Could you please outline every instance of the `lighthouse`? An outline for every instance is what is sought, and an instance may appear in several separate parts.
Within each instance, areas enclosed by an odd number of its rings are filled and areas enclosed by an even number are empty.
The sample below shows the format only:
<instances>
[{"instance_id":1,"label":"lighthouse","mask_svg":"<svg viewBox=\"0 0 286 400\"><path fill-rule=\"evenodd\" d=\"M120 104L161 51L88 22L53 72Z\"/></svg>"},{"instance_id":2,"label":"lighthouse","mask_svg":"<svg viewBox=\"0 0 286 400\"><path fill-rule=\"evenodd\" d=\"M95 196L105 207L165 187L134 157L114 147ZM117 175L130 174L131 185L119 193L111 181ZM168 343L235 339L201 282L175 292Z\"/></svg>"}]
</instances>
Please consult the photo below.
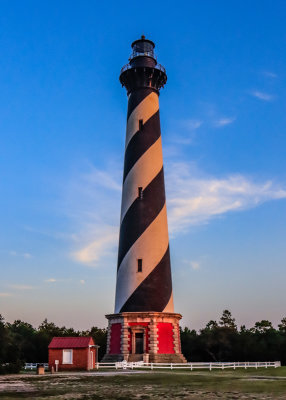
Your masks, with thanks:
<instances>
[{"instance_id":1,"label":"lighthouse","mask_svg":"<svg viewBox=\"0 0 286 400\"><path fill-rule=\"evenodd\" d=\"M159 91L167 83L167 75L164 67L158 63L154 52L155 44L143 36L131 44L132 52L128 64L123 67L120 74L120 81L127 91L128 103L122 195L117 270L115 305L114 314L107 315L108 323L107 352L102 361L117 361L121 360L155 362L186 362L181 352L179 322L182 316L174 312L166 201L159 110Z\"/></svg>"}]
</instances>

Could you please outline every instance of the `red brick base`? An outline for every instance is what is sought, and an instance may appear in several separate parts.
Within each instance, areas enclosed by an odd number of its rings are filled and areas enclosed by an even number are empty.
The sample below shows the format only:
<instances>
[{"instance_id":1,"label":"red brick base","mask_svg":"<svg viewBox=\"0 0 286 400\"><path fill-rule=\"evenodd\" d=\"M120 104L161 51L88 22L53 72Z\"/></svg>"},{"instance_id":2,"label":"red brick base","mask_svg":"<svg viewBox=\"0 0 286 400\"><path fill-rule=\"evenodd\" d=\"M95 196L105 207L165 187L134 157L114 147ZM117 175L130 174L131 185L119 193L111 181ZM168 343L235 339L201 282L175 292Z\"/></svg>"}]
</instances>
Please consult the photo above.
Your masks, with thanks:
<instances>
[{"instance_id":1,"label":"red brick base","mask_svg":"<svg viewBox=\"0 0 286 400\"><path fill-rule=\"evenodd\" d=\"M109 320L107 346L107 351L102 362L117 361L122 360L137 361L141 359L150 362L187 362L181 353L180 335L179 326L180 314L170 313L148 312L124 312L124 313L108 315L105 317ZM143 335L143 353L136 354L136 333Z\"/></svg>"}]
</instances>

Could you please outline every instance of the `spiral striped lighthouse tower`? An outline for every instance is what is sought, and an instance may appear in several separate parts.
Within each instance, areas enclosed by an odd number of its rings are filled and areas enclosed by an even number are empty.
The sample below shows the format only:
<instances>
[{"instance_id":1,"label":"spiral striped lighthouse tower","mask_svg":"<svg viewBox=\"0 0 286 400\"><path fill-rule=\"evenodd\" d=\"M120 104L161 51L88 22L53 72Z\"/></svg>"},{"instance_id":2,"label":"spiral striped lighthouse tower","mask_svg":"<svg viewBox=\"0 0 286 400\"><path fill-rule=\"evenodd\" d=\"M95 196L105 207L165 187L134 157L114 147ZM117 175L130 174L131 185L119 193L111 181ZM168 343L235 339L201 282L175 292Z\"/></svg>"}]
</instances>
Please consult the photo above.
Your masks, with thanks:
<instances>
[{"instance_id":1,"label":"spiral striped lighthouse tower","mask_svg":"<svg viewBox=\"0 0 286 400\"><path fill-rule=\"evenodd\" d=\"M154 51L155 44L143 36L132 44L132 53L128 64L121 69L120 82L127 89L128 100L127 123L120 227L115 306L115 313L106 316L109 322L108 330L107 349L104 361L125 360L133 361L142 360L153 362L184 362L185 360L181 353L179 326L180 314L174 313L167 219L159 109L159 91L167 81L165 69L157 63Z\"/></svg>"}]
</instances>

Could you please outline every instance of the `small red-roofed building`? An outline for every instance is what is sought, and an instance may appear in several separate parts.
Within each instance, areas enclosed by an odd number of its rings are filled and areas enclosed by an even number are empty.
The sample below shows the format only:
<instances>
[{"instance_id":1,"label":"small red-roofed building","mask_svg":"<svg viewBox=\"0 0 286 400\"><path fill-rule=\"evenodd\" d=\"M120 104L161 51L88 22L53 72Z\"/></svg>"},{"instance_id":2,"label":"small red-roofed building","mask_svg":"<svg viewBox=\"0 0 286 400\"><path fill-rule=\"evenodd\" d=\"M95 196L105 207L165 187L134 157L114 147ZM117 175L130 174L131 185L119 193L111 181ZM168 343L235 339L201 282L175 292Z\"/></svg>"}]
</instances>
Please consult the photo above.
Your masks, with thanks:
<instances>
[{"instance_id":1,"label":"small red-roofed building","mask_svg":"<svg viewBox=\"0 0 286 400\"><path fill-rule=\"evenodd\" d=\"M95 364L97 361L97 352L99 346L95 345L92 337L54 337L50 343L48 347L49 351L49 366L50 370L54 368L55 371L74 370L90 370L95 368Z\"/></svg>"}]
</instances>

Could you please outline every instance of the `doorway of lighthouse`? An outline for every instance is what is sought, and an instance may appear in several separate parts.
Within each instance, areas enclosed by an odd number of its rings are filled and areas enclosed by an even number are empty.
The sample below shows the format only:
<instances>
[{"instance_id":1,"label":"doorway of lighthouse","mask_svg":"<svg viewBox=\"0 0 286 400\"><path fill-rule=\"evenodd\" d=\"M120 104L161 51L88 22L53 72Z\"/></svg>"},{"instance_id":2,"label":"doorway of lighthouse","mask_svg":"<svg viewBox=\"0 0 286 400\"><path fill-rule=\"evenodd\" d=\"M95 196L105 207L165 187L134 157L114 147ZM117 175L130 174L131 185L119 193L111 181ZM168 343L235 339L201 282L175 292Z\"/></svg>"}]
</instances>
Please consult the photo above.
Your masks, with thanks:
<instances>
[{"instance_id":1,"label":"doorway of lighthouse","mask_svg":"<svg viewBox=\"0 0 286 400\"><path fill-rule=\"evenodd\" d=\"M135 348L136 354L142 354L144 353L143 338L143 333L135 333Z\"/></svg>"}]
</instances>

